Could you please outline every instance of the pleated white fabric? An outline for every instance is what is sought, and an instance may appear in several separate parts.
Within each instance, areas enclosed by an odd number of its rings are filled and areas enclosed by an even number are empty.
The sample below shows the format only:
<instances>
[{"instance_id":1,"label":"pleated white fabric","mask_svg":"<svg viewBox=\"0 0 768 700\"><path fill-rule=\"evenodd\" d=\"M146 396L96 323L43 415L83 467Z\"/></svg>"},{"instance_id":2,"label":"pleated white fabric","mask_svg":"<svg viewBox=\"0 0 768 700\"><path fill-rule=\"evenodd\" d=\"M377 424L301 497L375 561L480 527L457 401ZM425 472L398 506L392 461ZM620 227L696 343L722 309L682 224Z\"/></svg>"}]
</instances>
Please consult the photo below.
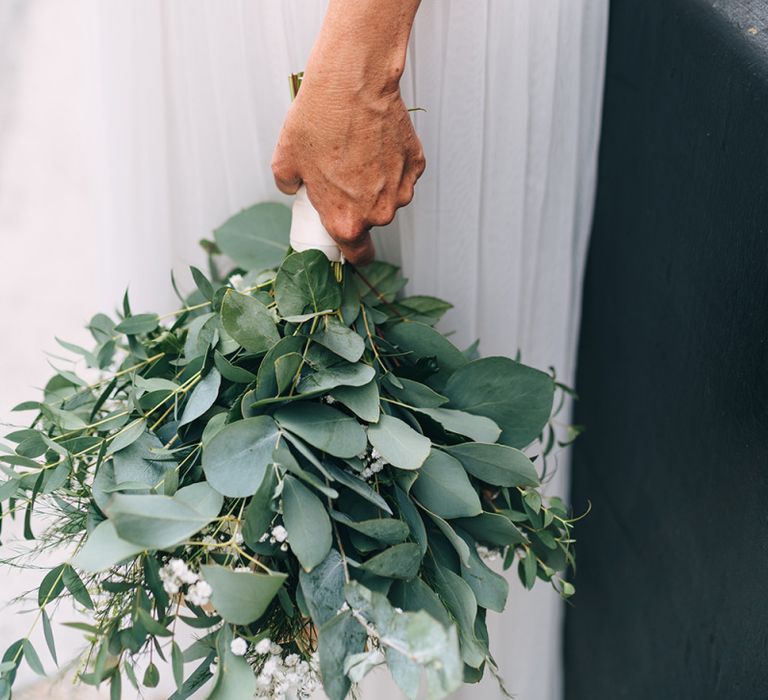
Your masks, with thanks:
<instances>
[{"instance_id":1,"label":"pleated white fabric","mask_svg":"<svg viewBox=\"0 0 768 700\"><path fill-rule=\"evenodd\" d=\"M443 323L460 346L481 337L481 353L513 355L520 348L524 361L542 367L555 366L566 381L572 380L581 283L594 191L608 5L608 0L423 0L416 22L403 89L407 104L426 109L413 115L429 162L412 205L376 237L382 256L402 262L412 292L440 295L456 304ZM37 1L78 32L78 71L80 168L87 173L93 255L105 263L92 281L107 308L117 300L117 291L130 281L135 308L173 308L166 270L203 262L197 241L234 212L259 200L282 199L273 186L268 163L289 101L287 75L303 67L323 16L325 0L109 0L79 0L68 5L66 14L56 4ZM522 700L555 700L561 693L560 652L561 604L544 584L525 594L512 576L509 612L488 617L495 657L512 692ZM364 689L363 700L400 697L381 676ZM501 698L493 679L459 692L458 698ZM566 470L562 467L550 486L553 493L566 491ZM76 251L62 252L59 264L78 265Z\"/></svg>"},{"instance_id":2,"label":"pleated white fabric","mask_svg":"<svg viewBox=\"0 0 768 700\"><path fill-rule=\"evenodd\" d=\"M539 367L555 366L566 381L572 379L582 271L593 199L608 6L607 0L424 0L417 18L403 90L407 104L427 110L414 116L429 161L414 202L377 240L384 257L401 261L414 292L444 296L456 305L443 324L461 345L480 337L482 353L513 355L520 349L524 360ZM250 0L185 0L113 2L102 5L104 84L110 86L108 141L130 156L131 172L120 174L126 160L115 162L116 183L110 188L123 202L111 208L130 237L145 229L144 220L151 216L153 233L169 243L174 260L196 261L196 241L235 211L259 200L280 198L273 185L268 163L289 101L286 75L303 67L323 16L325 2ZM561 694L560 653L561 603L543 584L526 594L513 577L508 613L488 616L497 661L513 693L524 700L553 700ZM494 680L459 692L461 699L502 697ZM391 686L380 678L365 687L365 699L397 697ZM567 489L564 467L549 484L553 493Z\"/></svg>"}]
</instances>

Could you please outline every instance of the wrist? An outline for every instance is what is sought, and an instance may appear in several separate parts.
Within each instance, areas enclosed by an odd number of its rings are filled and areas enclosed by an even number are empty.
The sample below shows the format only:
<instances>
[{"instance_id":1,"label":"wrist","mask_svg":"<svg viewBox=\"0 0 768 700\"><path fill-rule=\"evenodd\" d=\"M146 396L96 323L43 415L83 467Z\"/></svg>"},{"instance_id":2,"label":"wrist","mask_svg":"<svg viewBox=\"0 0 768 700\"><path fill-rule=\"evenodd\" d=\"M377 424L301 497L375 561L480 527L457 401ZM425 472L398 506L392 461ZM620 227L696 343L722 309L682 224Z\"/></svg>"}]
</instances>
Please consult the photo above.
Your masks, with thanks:
<instances>
[{"instance_id":1,"label":"wrist","mask_svg":"<svg viewBox=\"0 0 768 700\"><path fill-rule=\"evenodd\" d=\"M304 83L314 83L330 93L363 94L373 97L397 94L405 65L408 39L419 0L384 0L331 0L326 18L305 70Z\"/></svg>"}]
</instances>

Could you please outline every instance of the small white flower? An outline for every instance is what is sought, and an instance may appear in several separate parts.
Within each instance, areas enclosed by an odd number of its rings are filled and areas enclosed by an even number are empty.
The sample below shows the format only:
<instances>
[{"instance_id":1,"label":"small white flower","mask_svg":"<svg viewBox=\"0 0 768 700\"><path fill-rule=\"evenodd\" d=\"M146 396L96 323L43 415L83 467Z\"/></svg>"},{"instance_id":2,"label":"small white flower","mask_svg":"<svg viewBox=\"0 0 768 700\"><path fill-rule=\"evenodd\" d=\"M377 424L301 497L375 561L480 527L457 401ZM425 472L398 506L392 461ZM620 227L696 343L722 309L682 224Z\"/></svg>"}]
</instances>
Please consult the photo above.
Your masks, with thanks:
<instances>
[{"instance_id":1,"label":"small white flower","mask_svg":"<svg viewBox=\"0 0 768 700\"><path fill-rule=\"evenodd\" d=\"M209 665L209 672L214 675L216 674L218 669L218 664L216 660Z\"/></svg>"},{"instance_id":2,"label":"small white flower","mask_svg":"<svg viewBox=\"0 0 768 700\"><path fill-rule=\"evenodd\" d=\"M381 456L377 449L375 447L371 449L370 455L371 459L376 460L380 458Z\"/></svg>"},{"instance_id":3,"label":"small white flower","mask_svg":"<svg viewBox=\"0 0 768 700\"><path fill-rule=\"evenodd\" d=\"M271 647L272 641L268 638L264 638L257 643L255 647L255 651L257 654L264 655L269 653Z\"/></svg>"},{"instance_id":4,"label":"small white flower","mask_svg":"<svg viewBox=\"0 0 768 700\"><path fill-rule=\"evenodd\" d=\"M261 673L266 677L271 678L274 674L277 669L277 662L273 657L269 657L263 666Z\"/></svg>"},{"instance_id":5,"label":"small white flower","mask_svg":"<svg viewBox=\"0 0 768 700\"><path fill-rule=\"evenodd\" d=\"M246 653L248 645L245 639L239 637L232 640L230 647L232 654L236 656L242 656Z\"/></svg>"},{"instance_id":6,"label":"small white flower","mask_svg":"<svg viewBox=\"0 0 768 700\"><path fill-rule=\"evenodd\" d=\"M272 643L270 647L270 654L274 656L279 656L282 652L282 648L279 644L273 643Z\"/></svg>"},{"instance_id":7,"label":"small white flower","mask_svg":"<svg viewBox=\"0 0 768 700\"><path fill-rule=\"evenodd\" d=\"M283 543L280 547L280 550L284 552L287 552L289 548L287 543Z\"/></svg>"},{"instance_id":8,"label":"small white flower","mask_svg":"<svg viewBox=\"0 0 768 700\"><path fill-rule=\"evenodd\" d=\"M296 666L300 660L299 654L292 653L287 656L284 661L285 665L289 667Z\"/></svg>"},{"instance_id":9,"label":"small white flower","mask_svg":"<svg viewBox=\"0 0 768 700\"><path fill-rule=\"evenodd\" d=\"M276 541L281 543L286 541L288 537L288 533L284 526L280 525L276 525L272 530L272 536Z\"/></svg>"},{"instance_id":10,"label":"small white flower","mask_svg":"<svg viewBox=\"0 0 768 700\"><path fill-rule=\"evenodd\" d=\"M270 533L266 532L259 538L259 542L262 543L266 542L269 538L269 534Z\"/></svg>"},{"instance_id":11,"label":"small white flower","mask_svg":"<svg viewBox=\"0 0 768 700\"><path fill-rule=\"evenodd\" d=\"M194 605L201 606L207 605L210 601L210 597L212 593L212 587L205 581L201 580L191 586L190 586L186 594L186 598L188 602Z\"/></svg>"},{"instance_id":12,"label":"small white flower","mask_svg":"<svg viewBox=\"0 0 768 700\"><path fill-rule=\"evenodd\" d=\"M238 274L234 274L230 276L229 281L232 287L236 290L241 292L245 290L246 288L242 275Z\"/></svg>"},{"instance_id":13,"label":"small white flower","mask_svg":"<svg viewBox=\"0 0 768 700\"><path fill-rule=\"evenodd\" d=\"M336 403L336 400L330 395L325 395L324 400L328 405L332 405Z\"/></svg>"}]
</instances>

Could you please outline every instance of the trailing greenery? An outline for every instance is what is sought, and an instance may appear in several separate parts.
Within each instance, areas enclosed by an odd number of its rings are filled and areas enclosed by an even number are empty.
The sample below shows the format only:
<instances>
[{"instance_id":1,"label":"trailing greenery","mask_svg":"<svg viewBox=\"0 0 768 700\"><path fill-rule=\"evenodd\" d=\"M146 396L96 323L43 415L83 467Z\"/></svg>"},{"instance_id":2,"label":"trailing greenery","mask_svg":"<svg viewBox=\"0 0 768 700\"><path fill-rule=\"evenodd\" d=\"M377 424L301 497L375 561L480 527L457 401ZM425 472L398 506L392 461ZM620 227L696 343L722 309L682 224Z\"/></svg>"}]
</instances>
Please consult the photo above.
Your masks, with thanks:
<instances>
[{"instance_id":1,"label":"trailing greenery","mask_svg":"<svg viewBox=\"0 0 768 700\"><path fill-rule=\"evenodd\" d=\"M477 358L474 348L462 352L434 327L451 305L429 296L402 296L404 281L396 267L379 262L360 268L331 264L318 250L292 254L288 248L289 211L278 204L259 204L227 221L206 245L211 257L210 274L191 269L197 290L172 314L133 313L127 294L117 319L98 313L88 325L96 345L90 349L59 341L87 367L81 371L56 370L40 398L15 407L35 414L30 427L12 431L0 456L0 522L20 516L33 553L45 548L61 552L61 562L43 575L36 600L50 653L57 659L51 615L65 595L91 616L81 627L89 644L77 675L84 684L110 683L112 698L119 698L124 684L154 688L159 682L158 658L169 660L179 700L209 682L211 699L283 698L290 686L305 697L320 679L331 700L342 700L370 669L385 662L404 694L413 699L425 674L429 698L439 698L497 668L488 647L486 612L505 609L508 581L485 563L495 556L516 569L526 589L542 578L567 598L574 590L561 573L573 564L572 520L562 500L542 498L541 480L558 441L553 416L565 390L552 376L505 357ZM43 675L44 668L28 636L9 646L0 665L0 700L8 699L20 663ZM193 627L199 638L184 650L176 639L181 626ZM235 268L223 276L219 269L234 262Z\"/></svg>"}]
</instances>

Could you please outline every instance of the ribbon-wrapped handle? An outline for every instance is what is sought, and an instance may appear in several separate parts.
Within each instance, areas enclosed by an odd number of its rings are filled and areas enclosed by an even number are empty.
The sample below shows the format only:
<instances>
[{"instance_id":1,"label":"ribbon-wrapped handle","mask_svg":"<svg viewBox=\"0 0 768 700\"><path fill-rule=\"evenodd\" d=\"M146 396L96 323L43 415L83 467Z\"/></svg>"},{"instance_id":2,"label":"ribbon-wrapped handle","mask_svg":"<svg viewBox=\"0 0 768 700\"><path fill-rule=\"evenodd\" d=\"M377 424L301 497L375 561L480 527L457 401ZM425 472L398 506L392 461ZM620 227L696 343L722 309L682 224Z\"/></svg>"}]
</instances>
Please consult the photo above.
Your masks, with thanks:
<instances>
[{"instance_id":1,"label":"ribbon-wrapped handle","mask_svg":"<svg viewBox=\"0 0 768 700\"><path fill-rule=\"evenodd\" d=\"M342 254L338 246L325 229L318 213L311 203L307 194L306 187L302 184L295 197L292 209L292 218L290 236L290 242L292 249L299 252L311 249L321 250L331 262L344 262Z\"/></svg>"}]
</instances>

